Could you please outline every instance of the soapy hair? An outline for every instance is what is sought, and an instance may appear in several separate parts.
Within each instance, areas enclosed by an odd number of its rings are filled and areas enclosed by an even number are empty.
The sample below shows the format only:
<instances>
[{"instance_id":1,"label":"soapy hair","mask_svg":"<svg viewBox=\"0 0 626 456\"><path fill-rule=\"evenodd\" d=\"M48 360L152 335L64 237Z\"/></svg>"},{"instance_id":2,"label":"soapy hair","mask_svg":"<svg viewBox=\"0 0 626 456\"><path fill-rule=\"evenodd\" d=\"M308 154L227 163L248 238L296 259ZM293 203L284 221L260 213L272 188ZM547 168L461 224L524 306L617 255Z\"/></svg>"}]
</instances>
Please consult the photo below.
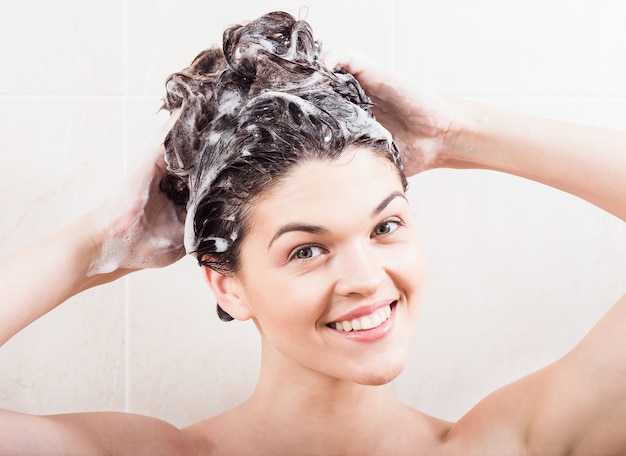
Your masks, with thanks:
<instances>
[{"instance_id":1,"label":"soapy hair","mask_svg":"<svg viewBox=\"0 0 626 456\"><path fill-rule=\"evenodd\" d=\"M181 108L180 116L165 139L166 160L168 171L161 183L161 188L175 204L186 206L185 247L188 254L196 255L199 262L223 274L237 273L239 266L240 244L249 229L248 215L253 202L282 181L296 165L311 160L336 160L349 146L363 146L389 159L396 167L405 188L406 184L398 151L389 133L372 117L370 101L354 78L341 70L331 71L319 59L321 47L314 39L310 25L283 12L272 12L244 25L233 26L224 31L222 48L214 47L201 52L189 67L170 76L167 81L163 108L171 111ZM232 318L218 306L218 314L224 321Z\"/></svg>"}]
</instances>

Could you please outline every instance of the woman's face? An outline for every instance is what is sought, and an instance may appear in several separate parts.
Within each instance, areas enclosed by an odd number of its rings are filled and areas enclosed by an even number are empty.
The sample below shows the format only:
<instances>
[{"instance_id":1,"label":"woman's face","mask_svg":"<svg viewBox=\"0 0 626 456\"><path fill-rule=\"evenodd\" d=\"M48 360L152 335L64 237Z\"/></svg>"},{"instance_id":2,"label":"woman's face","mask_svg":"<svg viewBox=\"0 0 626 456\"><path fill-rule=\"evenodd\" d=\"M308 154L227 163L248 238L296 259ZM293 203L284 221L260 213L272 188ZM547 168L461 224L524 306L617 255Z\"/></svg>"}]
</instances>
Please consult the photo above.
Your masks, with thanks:
<instances>
[{"instance_id":1,"label":"woman's face","mask_svg":"<svg viewBox=\"0 0 626 456\"><path fill-rule=\"evenodd\" d=\"M299 165L283 182L254 204L250 216L251 228L241 246L241 269L237 278L243 302L247 305L263 337L265 363L268 357L292 375L296 372L328 376L371 385L387 383L401 372L404 366L420 302L423 277L423 261L419 239L397 170L389 161L365 148L347 150L336 162L312 161Z\"/></svg>"}]
</instances>

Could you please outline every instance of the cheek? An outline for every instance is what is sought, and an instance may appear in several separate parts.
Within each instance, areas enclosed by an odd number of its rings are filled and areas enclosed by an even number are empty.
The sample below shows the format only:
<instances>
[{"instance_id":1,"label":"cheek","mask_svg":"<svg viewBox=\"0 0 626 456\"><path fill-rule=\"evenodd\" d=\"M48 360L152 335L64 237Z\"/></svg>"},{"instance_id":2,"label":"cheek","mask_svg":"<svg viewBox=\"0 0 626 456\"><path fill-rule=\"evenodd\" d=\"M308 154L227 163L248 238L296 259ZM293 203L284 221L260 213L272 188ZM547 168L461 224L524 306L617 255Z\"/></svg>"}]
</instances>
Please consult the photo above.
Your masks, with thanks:
<instances>
[{"instance_id":1,"label":"cheek","mask_svg":"<svg viewBox=\"0 0 626 456\"><path fill-rule=\"evenodd\" d=\"M246 294L250 297L249 304L257 324L266 332L278 330L291 333L295 330L301 330L306 323L310 324L312 311L311 306L312 299L311 292L314 287L302 284L295 280L285 280L284 278L265 275L249 285Z\"/></svg>"},{"instance_id":2,"label":"cheek","mask_svg":"<svg viewBox=\"0 0 626 456\"><path fill-rule=\"evenodd\" d=\"M251 305L254 322L263 338L281 353L294 355L302 350L306 350L315 344L315 340L320 336L320 327L325 323L320 320L325 311L328 300L321 283L315 283L309 275L306 280L295 278L276 280L257 281L256 289L250 291L255 300Z\"/></svg>"}]
</instances>

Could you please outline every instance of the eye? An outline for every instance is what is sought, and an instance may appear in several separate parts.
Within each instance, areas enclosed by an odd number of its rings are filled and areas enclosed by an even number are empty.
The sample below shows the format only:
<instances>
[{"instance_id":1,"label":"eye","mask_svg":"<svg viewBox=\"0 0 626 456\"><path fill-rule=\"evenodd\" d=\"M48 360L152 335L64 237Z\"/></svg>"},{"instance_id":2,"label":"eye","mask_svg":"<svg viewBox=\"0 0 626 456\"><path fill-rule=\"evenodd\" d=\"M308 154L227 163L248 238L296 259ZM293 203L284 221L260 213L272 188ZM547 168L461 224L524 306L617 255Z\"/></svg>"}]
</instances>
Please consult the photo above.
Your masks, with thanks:
<instances>
[{"instance_id":1,"label":"eye","mask_svg":"<svg viewBox=\"0 0 626 456\"><path fill-rule=\"evenodd\" d=\"M322 249L318 246L301 246L294 250L290 258L290 259L301 260L309 260L314 258L318 256L322 253Z\"/></svg>"},{"instance_id":2,"label":"eye","mask_svg":"<svg viewBox=\"0 0 626 456\"><path fill-rule=\"evenodd\" d=\"M394 232L401 224L400 220L394 219L390 219L383 222L376 226L373 232L373 236L382 236L390 234Z\"/></svg>"}]
</instances>

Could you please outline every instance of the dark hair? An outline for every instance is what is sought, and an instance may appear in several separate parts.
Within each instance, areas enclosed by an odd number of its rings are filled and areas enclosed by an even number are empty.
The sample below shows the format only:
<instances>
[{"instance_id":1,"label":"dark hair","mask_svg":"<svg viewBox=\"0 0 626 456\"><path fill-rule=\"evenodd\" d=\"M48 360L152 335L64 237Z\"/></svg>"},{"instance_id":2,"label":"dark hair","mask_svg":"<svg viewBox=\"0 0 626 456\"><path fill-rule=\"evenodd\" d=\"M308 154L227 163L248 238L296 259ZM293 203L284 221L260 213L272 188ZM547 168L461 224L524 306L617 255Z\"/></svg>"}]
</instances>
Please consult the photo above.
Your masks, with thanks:
<instances>
[{"instance_id":1,"label":"dark hair","mask_svg":"<svg viewBox=\"0 0 626 456\"><path fill-rule=\"evenodd\" d=\"M335 160L350 146L363 145L381 154L395 164L406 188L398 151L389 134L372 116L370 101L354 78L345 72L328 70L319 60L320 44L314 40L310 25L283 12L272 12L244 25L231 26L223 34L223 48L214 47L201 52L188 68L170 76L167 81L164 108L170 111L181 108L180 116L164 140L168 173L161 182L161 188L177 204L186 206L185 245L187 252L196 256L200 263L225 274L237 272L239 267L239 245L249 228L246 217L253 199L275 186L298 164L308 160ZM224 321L232 318L218 306L218 313Z\"/></svg>"}]
</instances>

